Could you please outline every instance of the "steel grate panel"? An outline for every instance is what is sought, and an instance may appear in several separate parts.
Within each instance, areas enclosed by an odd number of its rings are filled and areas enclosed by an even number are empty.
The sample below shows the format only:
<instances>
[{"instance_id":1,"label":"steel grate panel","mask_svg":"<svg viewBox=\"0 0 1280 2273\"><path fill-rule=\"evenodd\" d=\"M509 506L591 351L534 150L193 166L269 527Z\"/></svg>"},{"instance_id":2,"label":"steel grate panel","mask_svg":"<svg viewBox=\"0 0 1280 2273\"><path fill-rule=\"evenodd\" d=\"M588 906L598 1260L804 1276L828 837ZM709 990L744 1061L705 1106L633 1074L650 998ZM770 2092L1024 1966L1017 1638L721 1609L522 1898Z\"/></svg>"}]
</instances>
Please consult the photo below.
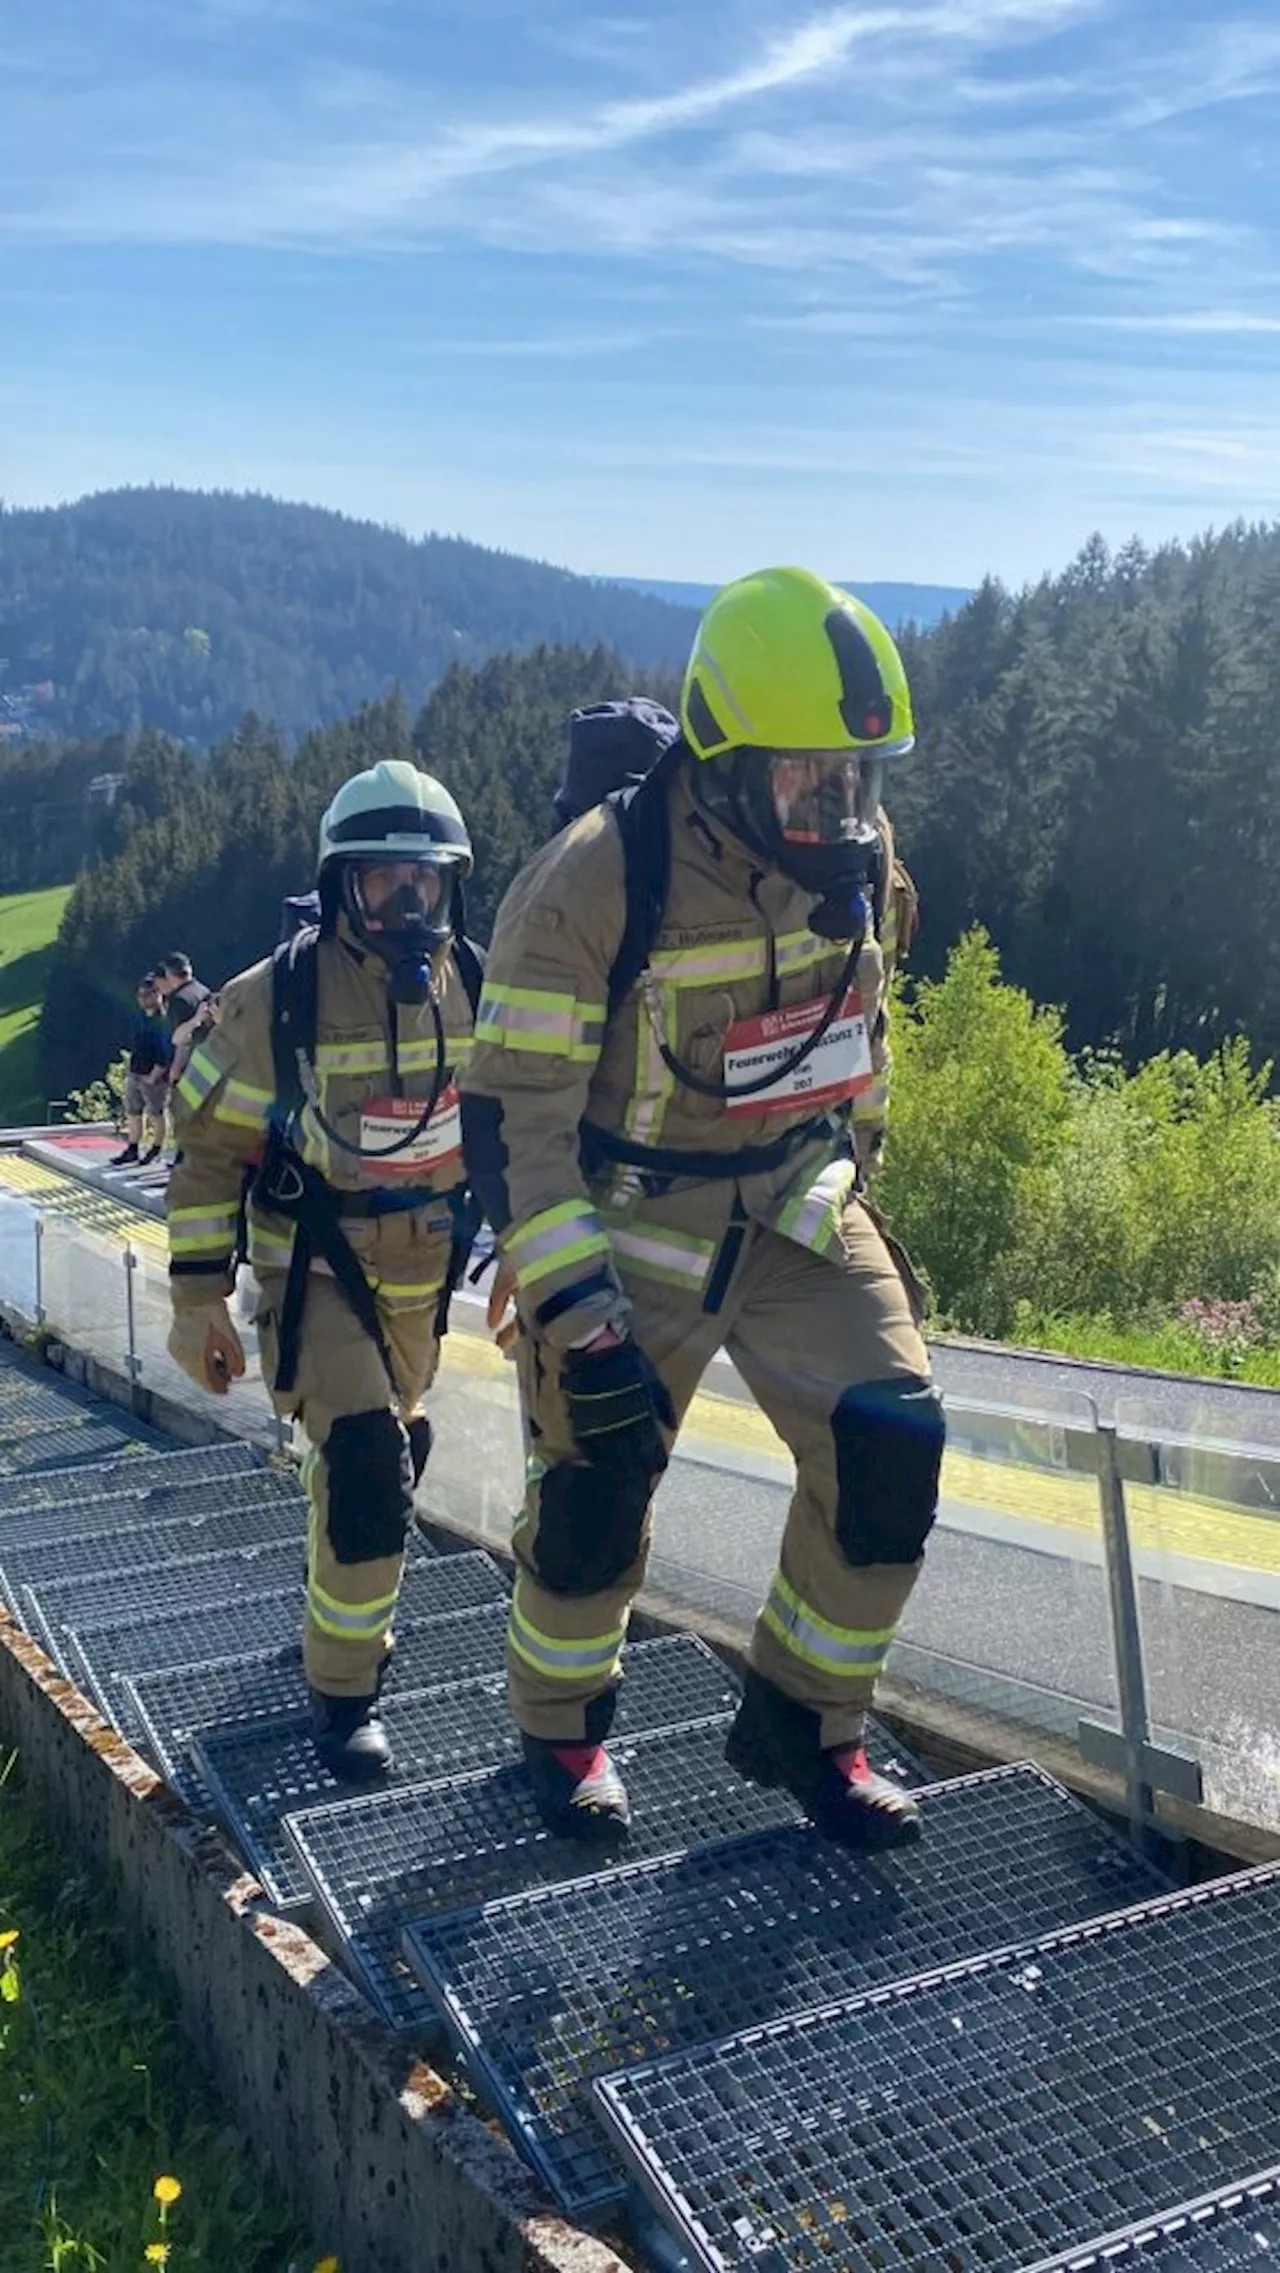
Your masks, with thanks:
<instances>
[{"instance_id":1,"label":"steel grate panel","mask_svg":"<svg viewBox=\"0 0 1280 2273\"><path fill-rule=\"evenodd\" d=\"M1131 2227L1088 2248L1059 2257L1038 2269L1038 2273L1137 2273L1137 2268L1152 2268L1154 2273L1262 2273L1275 2266L1280 2248L1280 2170L1271 2170Z\"/></svg>"},{"instance_id":2,"label":"steel grate panel","mask_svg":"<svg viewBox=\"0 0 1280 2273\"><path fill-rule=\"evenodd\" d=\"M56 1583L137 1568L144 1558L159 1563L197 1560L206 1554L221 1553L291 1538L305 1540L306 1502L300 1497L201 1515L156 1526L132 1525L124 1529L37 1543L9 1549L0 1530L0 1597L15 1611L18 1607L17 1589L25 1585L40 1590Z\"/></svg>"},{"instance_id":3,"label":"steel grate panel","mask_svg":"<svg viewBox=\"0 0 1280 2273\"><path fill-rule=\"evenodd\" d=\"M243 1653L232 1658L174 1667L125 1679L120 1684L130 1728L171 1784L192 1804L212 1808L210 1797L187 1757L187 1747L195 1735L220 1723L286 1716L305 1709L306 1693L300 1649L296 1646ZM489 1671L503 1662L506 1622L504 1601L427 1620L411 1616L400 1621L385 1693L389 1704L400 1693Z\"/></svg>"},{"instance_id":4,"label":"steel grate panel","mask_svg":"<svg viewBox=\"0 0 1280 2273\"><path fill-rule=\"evenodd\" d=\"M250 1471L268 1475L250 1446L229 1444L157 1453L148 1451L91 1466L77 1474L77 1491L104 1498L148 1488L161 1481L203 1481ZM43 1508L66 1499L66 1488L59 1478L34 1477L0 1484L0 1524L6 1537L8 1516Z\"/></svg>"},{"instance_id":5,"label":"steel grate panel","mask_svg":"<svg viewBox=\"0 0 1280 2273\"><path fill-rule=\"evenodd\" d=\"M123 1734L142 1743L146 1738L120 1685L119 1676L236 1658L257 1650L272 1650L297 1639L304 1613L301 1583L267 1596L247 1596L196 1611L175 1610L158 1617L96 1628L85 1622L59 1637L68 1672ZM444 1660L447 1648L467 1674L501 1664L506 1615L505 1597L466 1611L460 1607L468 1591L489 1589L501 1576L489 1557L480 1554L440 1556L409 1566L402 1589L398 1616L404 1620L404 1638L396 1644L394 1678L401 1687L424 1685L414 1665ZM457 1617L466 1632L435 1645ZM216 1615L225 1606L227 1618Z\"/></svg>"},{"instance_id":6,"label":"steel grate panel","mask_svg":"<svg viewBox=\"0 0 1280 2273\"><path fill-rule=\"evenodd\" d=\"M55 1470L67 1477L80 1463L96 1463L110 1455L123 1455L130 1443L141 1441L120 1428L86 1419L85 1424L43 1429L28 1437L15 1436L0 1442L0 1476Z\"/></svg>"},{"instance_id":7,"label":"steel grate panel","mask_svg":"<svg viewBox=\"0 0 1280 2273\"><path fill-rule=\"evenodd\" d=\"M879 2273L1025 2268L1280 2160L1280 1867L1274 1865L1046 1938L1023 1950L755 2030L616 2075L593 2087L607 2129L635 2176L699 2269L847 2273L873 2260Z\"/></svg>"},{"instance_id":8,"label":"steel grate panel","mask_svg":"<svg viewBox=\"0 0 1280 2273\"><path fill-rule=\"evenodd\" d=\"M346 1947L350 1964L375 2004L396 2027L430 2027L433 2017L424 1995L398 1954L403 1927L421 1917L532 1885L571 1880L600 1869L602 1850L546 1833L537 1817L524 1768L510 1764L429 1786L418 1786L292 1814L284 1820L288 1839L329 1922ZM732 1836L797 1817L789 1798L745 1784L722 1758L729 1715L692 1727L633 1738L611 1747L626 1776L636 1819L624 1853L639 1858L683 1850L690 1842Z\"/></svg>"},{"instance_id":9,"label":"steel grate panel","mask_svg":"<svg viewBox=\"0 0 1280 2273\"><path fill-rule=\"evenodd\" d=\"M58 1501L22 1512L0 1526L0 1555L13 1548L37 1545L73 1537L88 1539L125 1530L152 1530L160 1524L266 1505L305 1506L297 1481L290 1475L259 1468L250 1472L172 1485L156 1482L135 1493L122 1487L105 1498L77 1488L73 1499L66 1496L70 1484L82 1485L79 1472L74 1479L60 1471L56 1480L60 1487ZM97 1468L83 1471L83 1482L101 1473Z\"/></svg>"},{"instance_id":10,"label":"steel grate panel","mask_svg":"<svg viewBox=\"0 0 1280 2273\"><path fill-rule=\"evenodd\" d=\"M118 1690L122 1700L122 1718L136 1729L137 1740L177 1794L200 1813L216 1814L213 1800L187 1752L195 1735L222 1722L244 1723L252 1717L291 1714L306 1709L306 1686L300 1646L292 1645L119 1679Z\"/></svg>"},{"instance_id":11,"label":"steel grate panel","mask_svg":"<svg viewBox=\"0 0 1280 2273\"><path fill-rule=\"evenodd\" d=\"M133 1624L171 1610L185 1612L284 1589L292 1580L301 1592L305 1579L306 1556L304 1535L299 1531L292 1538L200 1556L189 1561L138 1565L100 1577L91 1574L20 1589L22 1620L34 1636L56 1656L64 1633L70 1626L85 1636L107 1627Z\"/></svg>"},{"instance_id":12,"label":"steel grate panel","mask_svg":"<svg viewBox=\"0 0 1280 2273\"><path fill-rule=\"evenodd\" d=\"M305 1714L274 1721L207 1731L198 1743L196 1765L220 1815L271 1897L284 1905L306 1902L310 1887L281 1828L285 1814L349 1799L350 1791L324 1770L310 1741ZM392 1787L435 1780L519 1758L519 1738L507 1704L505 1674L497 1673L451 1686L387 1696L385 1718L397 1761ZM674 1637L631 1647L615 1725L620 1736L677 1725L731 1709L738 1695L732 1677L707 1648L693 1637Z\"/></svg>"},{"instance_id":13,"label":"steel grate panel","mask_svg":"<svg viewBox=\"0 0 1280 2273\"><path fill-rule=\"evenodd\" d=\"M78 1429L116 1409L60 1390L31 1384L21 1396L0 1400L0 1442L6 1445L16 1440L23 1441L48 1429Z\"/></svg>"},{"instance_id":14,"label":"steel grate panel","mask_svg":"<svg viewBox=\"0 0 1280 2273\"><path fill-rule=\"evenodd\" d=\"M588 2086L597 2076L894 1979L901 1979L1150 1897L1163 1886L1157 1873L1049 1778L1033 1767L1000 1768L929 1790L925 1841L895 1855L856 1857L821 1838L807 1822L690 1855L618 1870L412 1927L404 1938L409 1962L442 2011L454 2040L567 2215L594 2217L614 2203L624 2186L594 2120Z\"/></svg>"},{"instance_id":15,"label":"steel grate panel","mask_svg":"<svg viewBox=\"0 0 1280 2273\"><path fill-rule=\"evenodd\" d=\"M280 1646L297 1637L302 1618L302 1589L296 1584L271 1595L243 1597L226 1606L215 1605L92 1630L66 1629L60 1641L68 1675L125 1737L133 1738L142 1733L128 1716L128 1702L120 1687L120 1676L208 1660L211 1647L217 1651L225 1638L227 1658L249 1650ZM216 1615L223 1606L231 1613L225 1618Z\"/></svg>"}]
</instances>

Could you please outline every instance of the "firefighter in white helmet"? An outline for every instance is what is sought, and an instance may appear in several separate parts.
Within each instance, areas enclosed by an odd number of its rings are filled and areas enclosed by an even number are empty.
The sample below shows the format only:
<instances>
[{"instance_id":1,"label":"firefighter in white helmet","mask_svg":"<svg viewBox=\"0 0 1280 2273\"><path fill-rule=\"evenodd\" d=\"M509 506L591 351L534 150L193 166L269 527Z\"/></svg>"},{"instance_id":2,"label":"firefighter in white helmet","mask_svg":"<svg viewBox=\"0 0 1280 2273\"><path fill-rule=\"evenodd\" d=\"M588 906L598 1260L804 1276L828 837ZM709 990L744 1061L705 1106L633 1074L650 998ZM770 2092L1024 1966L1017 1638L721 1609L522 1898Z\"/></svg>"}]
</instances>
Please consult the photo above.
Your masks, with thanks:
<instances>
[{"instance_id":1,"label":"firefighter in white helmet","mask_svg":"<svg viewBox=\"0 0 1280 2273\"><path fill-rule=\"evenodd\" d=\"M457 1079L470 1045L480 966L464 935L461 887L473 859L463 815L442 785L407 761L384 761L350 779L335 796L319 828L317 922L223 988L219 1024L195 1051L173 1097L179 1156L167 1191L174 1357L200 1387L224 1393L244 1370L244 1354L226 1303L234 1285L242 1193L248 1175L247 1254L262 1291L257 1321L265 1377L279 1412L299 1420L310 1444L303 1471L311 1504L304 1644L316 1746L331 1771L352 1782L385 1775L392 1762L378 1704L417 1483L431 1444L430 1423L419 1408L435 1372L449 1301L475 1227L462 1166Z\"/></svg>"}]
</instances>

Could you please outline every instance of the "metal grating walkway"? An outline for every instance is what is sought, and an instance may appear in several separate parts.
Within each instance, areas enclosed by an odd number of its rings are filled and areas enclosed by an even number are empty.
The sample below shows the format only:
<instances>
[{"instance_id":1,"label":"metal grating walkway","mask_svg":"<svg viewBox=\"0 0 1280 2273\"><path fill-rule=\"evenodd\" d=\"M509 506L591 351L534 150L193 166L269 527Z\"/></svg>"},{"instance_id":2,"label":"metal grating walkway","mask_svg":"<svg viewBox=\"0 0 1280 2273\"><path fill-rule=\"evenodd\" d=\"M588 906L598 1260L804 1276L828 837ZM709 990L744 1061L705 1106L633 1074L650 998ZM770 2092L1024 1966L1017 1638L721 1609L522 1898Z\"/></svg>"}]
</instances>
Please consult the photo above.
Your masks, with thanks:
<instances>
[{"instance_id":1,"label":"metal grating walkway","mask_svg":"<svg viewBox=\"0 0 1280 2273\"><path fill-rule=\"evenodd\" d=\"M202 1555L189 1561L151 1562L97 1575L92 1573L21 1588L21 1616L28 1630L57 1658L63 1634L72 1626L83 1634L178 1609L186 1612L211 1606L223 1607L234 1599L279 1591L292 1582L301 1587L305 1576L305 1538L299 1527L290 1538Z\"/></svg>"},{"instance_id":2,"label":"metal grating walkway","mask_svg":"<svg viewBox=\"0 0 1280 2273\"><path fill-rule=\"evenodd\" d=\"M159 1481L211 1482L218 1478L249 1473L270 1474L253 1449L240 1443L162 1452L140 1452L80 1470L71 1481L59 1472L46 1475L42 1471L25 1478L6 1478L0 1486L0 1538L8 1539L10 1519L26 1512L66 1504L69 1487L74 1491L76 1505L148 1490Z\"/></svg>"},{"instance_id":3,"label":"metal grating walkway","mask_svg":"<svg viewBox=\"0 0 1280 2273\"><path fill-rule=\"evenodd\" d=\"M1042 1933L1150 1896L1162 1885L1154 1872L1056 1784L1033 1767L1012 1767L941 1785L927 1794L928 1836L920 1846L891 1856L854 1858L800 1823L680 1858L625 1868L410 1927L403 1944L411 1966L435 2000L469 2068L568 2215L593 2219L615 2206L624 2184L593 2117L587 2086L606 2072Z\"/></svg>"},{"instance_id":4,"label":"metal grating walkway","mask_svg":"<svg viewBox=\"0 0 1280 2273\"><path fill-rule=\"evenodd\" d=\"M408 1975L399 1953L403 1928L418 1918L522 1887L580 1878L601 1865L602 1850L548 1834L538 1820L525 1772L513 1765L287 1816L286 1832L324 1914L374 2003L398 2027L423 2027L432 2021L427 1999ZM677 1852L702 1838L729 1837L797 1817L790 1799L745 1784L722 1759L728 1716L695 1726L625 1741L611 1748L626 1776L636 1818L625 1852L640 1857Z\"/></svg>"},{"instance_id":5,"label":"metal grating walkway","mask_svg":"<svg viewBox=\"0 0 1280 2273\"><path fill-rule=\"evenodd\" d=\"M1016 1957L993 1958L632 2069L594 2087L602 2118L638 2182L700 2270L760 2273L850 2273L873 2262L879 2273L1025 2268L1280 2160L1280 1866L1270 1866L1043 1940Z\"/></svg>"},{"instance_id":6,"label":"metal grating walkway","mask_svg":"<svg viewBox=\"0 0 1280 2273\"><path fill-rule=\"evenodd\" d=\"M283 1906L306 1904L311 1890L281 1827L286 1813L349 1801L352 1793L323 1769L310 1742L308 1717L303 1714L209 1731L196 1743L194 1763L222 1818L269 1895ZM397 1759L394 1786L418 1783L492 1766L519 1757L519 1738L507 1705L504 1673L445 1687L387 1694L384 1717ZM723 1665L696 1638L676 1637L633 1646L629 1653L616 1724L620 1736L633 1735L723 1713L736 1704L736 1687Z\"/></svg>"},{"instance_id":7,"label":"metal grating walkway","mask_svg":"<svg viewBox=\"0 0 1280 2273\"><path fill-rule=\"evenodd\" d=\"M1038 2273L1138 2273L1139 2268L1152 2273L1273 2273L1280 2256L1280 2169L1275 2169L1224 2190L1218 2190L1161 2217L1134 2225L1084 2251L1074 2251L1040 2268Z\"/></svg>"},{"instance_id":8,"label":"metal grating walkway","mask_svg":"<svg viewBox=\"0 0 1280 2273\"><path fill-rule=\"evenodd\" d=\"M290 1588L206 1605L196 1611L182 1608L124 1623L97 1625L88 1619L64 1630L63 1651L69 1673L124 1735L143 1740L119 1677L210 1661L210 1650L229 1659L259 1649L276 1649L296 1639L302 1619L301 1579ZM474 1647L484 1647L483 1668L500 1662L501 1636L505 1629L505 1580L489 1555L481 1552L435 1556L408 1567L400 1599L400 1613L407 1625L426 1619L445 1619L474 1605L489 1606L493 1616L483 1634L475 1633Z\"/></svg>"},{"instance_id":9,"label":"metal grating walkway","mask_svg":"<svg viewBox=\"0 0 1280 2273\"><path fill-rule=\"evenodd\" d=\"M154 1481L135 1492L122 1482L100 1497L87 1483L102 1472L96 1466L72 1478L61 1470L54 1479L59 1487L58 1499L0 1518L0 1559L16 1548L112 1535L123 1530L153 1529L161 1524L275 1503L298 1507L300 1495L296 1480L287 1474L261 1469L198 1480ZM76 1490L73 1500L66 1499L69 1488ZM120 1466L131 1473L132 1462Z\"/></svg>"},{"instance_id":10,"label":"metal grating walkway","mask_svg":"<svg viewBox=\"0 0 1280 2273\"><path fill-rule=\"evenodd\" d=\"M302 1713L307 1703L300 1647L295 1644L123 1678L119 1683L123 1711L139 1743L178 1792L201 1811L215 1814L212 1798L188 1756L194 1737L220 1724L273 1720ZM504 1656L506 1602L494 1602L471 1610L423 1620L402 1616L397 1621L396 1644L383 1698L389 1715L401 1695L483 1673L491 1681Z\"/></svg>"},{"instance_id":11,"label":"metal grating walkway","mask_svg":"<svg viewBox=\"0 0 1280 2273\"><path fill-rule=\"evenodd\" d=\"M102 1420L87 1417L81 1422L69 1421L63 1416L60 1425L46 1425L33 1434L0 1436L0 1483L7 1475L58 1469L66 1481L77 1467L128 1453L129 1446L144 1440L144 1432L132 1426L117 1426Z\"/></svg>"},{"instance_id":12,"label":"metal grating walkway","mask_svg":"<svg viewBox=\"0 0 1280 2273\"><path fill-rule=\"evenodd\" d=\"M20 1611L18 1590L23 1587L45 1590L57 1583L122 1572L146 1563L168 1565L289 1538L305 1539L306 1501L298 1495L151 1526L132 1525L122 1530L34 1543L9 1549L0 1527L0 1597L15 1614Z\"/></svg>"}]
</instances>

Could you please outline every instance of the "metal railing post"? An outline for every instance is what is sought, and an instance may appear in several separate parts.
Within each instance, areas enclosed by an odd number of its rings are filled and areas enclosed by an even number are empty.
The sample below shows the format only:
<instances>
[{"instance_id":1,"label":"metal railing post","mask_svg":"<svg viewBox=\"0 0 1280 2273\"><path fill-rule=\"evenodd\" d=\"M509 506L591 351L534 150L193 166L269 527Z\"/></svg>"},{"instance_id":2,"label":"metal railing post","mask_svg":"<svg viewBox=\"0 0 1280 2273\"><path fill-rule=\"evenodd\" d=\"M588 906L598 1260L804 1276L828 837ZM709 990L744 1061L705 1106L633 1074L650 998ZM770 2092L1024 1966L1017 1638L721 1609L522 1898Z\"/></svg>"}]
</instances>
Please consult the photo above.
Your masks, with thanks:
<instances>
[{"instance_id":1,"label":"metal railing post","mask_svg":"<svg viewBox=\"0 0 1280 2273\"><path fill-rule=\"evenodd\" d=\"M1099 1496L1116 1665L1119 1708L1126 1759L1126 1788L1134 1835L1142 1836L1154 1820L1154 1792L1148 1777L1146 1757L1151 1735L1136 1576L1134 1568L1125 1489L1118 1456L1116 1423L1099 1420L1096 1425L1099 1454Z\"/></svg>"},{"instance_id":2,"label":"metal railing post","mask_svg":"<svg viewBox=\"0 0 1280 2273\"><path fill-rule=\"evenodd\" d=\"M1202 1771L1197 1757L1152 1738L1137 1582L1117 1422L1101 1420L1095 1410L1094 1431L1102 1533L1116 1669L1120 1732L1087 1718L1078 1723L1078 1741L1084 1759L1124 1778L1132 1833L1140 1847L1166 1864L1180 1836L1155 1815L1156 1792L1196 1807L1203 1799Z\"/></svg>"},{"instance_id":3,"label":"metal railing post","mask_svg":"<svg viewBox=\"0 0 1280 2273\"><path fill-rule=\"evenodd\" d=\"M142 1368L137 1344L136 1313L134 1278L137 1267L137 1257L131 1242L126 1242L124 1253L127 1329L127 1345L126 1366L130 1383L132 1409L136 1411L138 1384Z\"/></svg>"},{"instance_id":4,"label":"metal railing post","mask_svg":"<svg viewBox=\"0 0 1280 2273\"><path fill-rule=\"evenodd\" d=\"M42 1213L37 1209L34 1220L35 1246L35 1322L38 1329L43 1329L46 1316L43 1297L44 1289L43 1251L44 1228Z\"/></svg>"}]
</instances>

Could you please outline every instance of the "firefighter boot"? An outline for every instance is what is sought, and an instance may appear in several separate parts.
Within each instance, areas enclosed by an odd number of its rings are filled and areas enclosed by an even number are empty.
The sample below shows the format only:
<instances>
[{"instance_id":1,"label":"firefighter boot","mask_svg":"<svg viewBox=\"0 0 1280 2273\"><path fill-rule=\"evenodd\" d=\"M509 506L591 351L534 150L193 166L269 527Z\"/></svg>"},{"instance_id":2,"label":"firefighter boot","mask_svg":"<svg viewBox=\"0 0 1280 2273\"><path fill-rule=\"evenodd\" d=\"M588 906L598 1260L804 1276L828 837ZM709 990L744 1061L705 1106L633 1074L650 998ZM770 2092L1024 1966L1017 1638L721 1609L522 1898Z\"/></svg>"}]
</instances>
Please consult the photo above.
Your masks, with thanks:
<instances>
[{"instance_id":1,"label":"firefighter boot","mask_svg":"<svg viewBox=\"0 0 1280 2273\"><path fill-rule=\"evenodd\" d=\"M844 1845L868 1850L883 1849L914 1843L920 1836L920 1810L910 1794L872 1769L860 1744L820 1749L820 1715L784 1694L749 1667L745 1675L743 1697L726 1743L725 1758L746 1779L769 1788L783 1787L791 1793L824 1835Z\"/></svg>"},{"instance_id":2,"label":"firefighter boot","mask_svg":"<svg viewBox=\"0 0 1280 2273\"><path fill-rule=\"evenodd\" d=\"M322 1762L338 1780L351 1783L369 1783L386 1777L393 1767L391 1746L383 1724L378 1697L331 1696L312 1687L309 1691L312 1741Z\"/></svg>"},{"instance_id":3,"label":"firefighter boot","mask_svg":"<svg viewBox=\"0 0 1280 2273\"><path fill-rule=\"evenodd\" d=\"M625 1837L630 1823L629 1803L623 1781L603 1744L592 1740L557 1743L522 1733L523 1750L538 1812L546 1828L555 1834L601 1844Z\"/></svg>"}]
</instances>

